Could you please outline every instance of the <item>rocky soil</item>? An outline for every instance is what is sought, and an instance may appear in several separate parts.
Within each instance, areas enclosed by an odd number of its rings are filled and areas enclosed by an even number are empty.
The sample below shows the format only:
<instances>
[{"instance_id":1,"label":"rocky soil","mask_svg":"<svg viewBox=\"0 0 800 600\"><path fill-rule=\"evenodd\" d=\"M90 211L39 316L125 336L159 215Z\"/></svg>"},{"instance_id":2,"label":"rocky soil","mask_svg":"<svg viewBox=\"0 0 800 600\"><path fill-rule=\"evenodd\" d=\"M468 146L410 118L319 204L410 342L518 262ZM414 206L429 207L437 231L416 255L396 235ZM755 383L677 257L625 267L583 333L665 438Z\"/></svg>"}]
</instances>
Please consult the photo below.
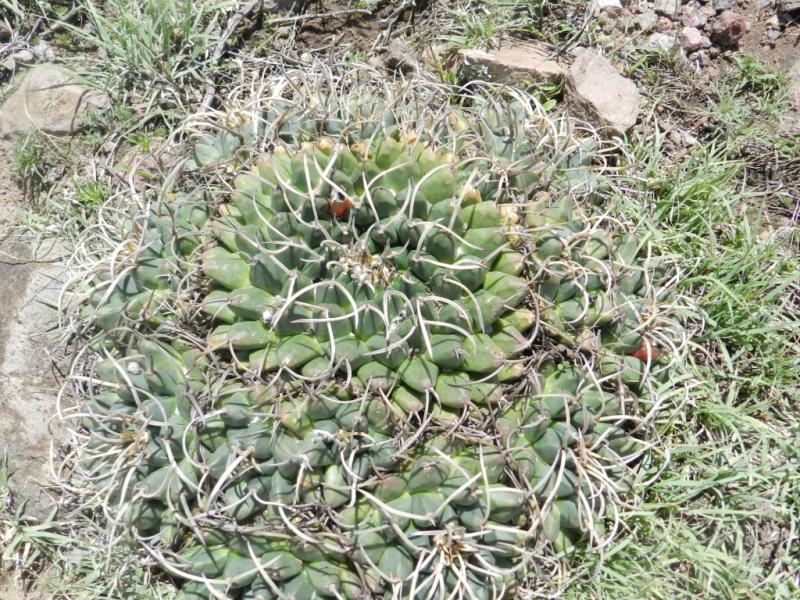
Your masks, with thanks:
<instances>
[{"instance_id":1,"label":"rocky soil","mask_svg":"<svg viewBox=\"0 0 800 600\"><path fill-rule=\"evenodd\" d=\"M55 401L59 385L53 371L54 349L57 335L52 331L58 315L54 309L60 287L59 260L63 252L55 241L38 242L19 225L25 206L23 195L12 178L8 144L0 145L0 451L7 451L13 478L16 501L29 500L28 513L41 516L51 503L45 494L43 483L49 479L48 459L50 455L52 434L51 419L55 411Z\"/></svg>"}]
</instances>

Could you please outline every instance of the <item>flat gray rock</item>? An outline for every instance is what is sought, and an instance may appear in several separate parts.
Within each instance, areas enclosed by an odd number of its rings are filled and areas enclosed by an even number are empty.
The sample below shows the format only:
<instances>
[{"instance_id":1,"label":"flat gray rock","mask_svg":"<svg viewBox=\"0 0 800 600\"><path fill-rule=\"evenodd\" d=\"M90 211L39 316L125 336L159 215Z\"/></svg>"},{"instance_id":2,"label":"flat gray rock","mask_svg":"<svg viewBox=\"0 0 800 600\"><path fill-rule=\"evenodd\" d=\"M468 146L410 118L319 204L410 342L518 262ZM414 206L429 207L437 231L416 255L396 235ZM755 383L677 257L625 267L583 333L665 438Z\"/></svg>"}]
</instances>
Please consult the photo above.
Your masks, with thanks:
<instances>
[{"instance_id":1,"label":"flat gray rock","mask_svg":"<svg viewBox=\"0 0 800 600\"><path fill-rule=\"evenodd\" d=\"M75 75L62 67L51 64L42 64L21 75L21 80L16 90L4 103L0 109L0 135L7 137L20 133L37 130L54 135L70 135L79 130L86 116L90 111L105 108L110 103L107 95L79 83Z\"/></svg>"},{"instance_id":2,"label":"flat gray rock","mask_svg":"<svg viewBox=\"0 0 800 600\"><path fill-rule=\"evenodd\" d=\"M57 316L52 306L57 300L60 285L58 278L60 268L55 260L60 254L60 249L53 243L36 246L32 237L16 225L22 197L10 179L7 156L0 146L0 453L7 452L12 475L10 489L17 502L28 500L27 513L39 517L45 515L50 503L44 491L45 484L50 481L48 465L53 434L60 437L51 426L51 417L55 414L58 383L53 375L53 349L59 346L51 329Z\"/></svg>"},{"instance_id":3,"label":"flat gray rock","mask_svg":"<svg viewBox=\"0 0 800 600\"><path fill-rule=\"evenodd\" d=\"M588 49L577 57L569 71L566 90L568 102L576 114L607 133L623 135L637 122L641 100L641 96L633 82L619 74L610 63L593 49Z\"/></svg>"}]
</instances>

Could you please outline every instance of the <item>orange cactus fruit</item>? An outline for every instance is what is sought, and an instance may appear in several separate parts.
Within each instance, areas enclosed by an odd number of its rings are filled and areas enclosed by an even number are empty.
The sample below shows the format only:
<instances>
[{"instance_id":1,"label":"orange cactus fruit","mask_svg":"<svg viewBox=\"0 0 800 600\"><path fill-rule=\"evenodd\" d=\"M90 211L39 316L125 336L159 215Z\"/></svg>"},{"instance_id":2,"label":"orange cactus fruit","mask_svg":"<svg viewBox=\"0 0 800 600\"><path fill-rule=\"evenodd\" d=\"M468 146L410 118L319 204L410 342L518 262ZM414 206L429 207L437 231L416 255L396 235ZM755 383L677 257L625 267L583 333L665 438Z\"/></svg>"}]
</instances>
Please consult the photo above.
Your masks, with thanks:
<instances>
[{"instance_id":1,"label":"orange cactus fruit","mask_svg":"<svg viewBox=\"0 0 800 600\"><path fill-rule=\"evenodd\" d=\"M346 198L342 200L330 200L328 204L332 215L336 218L339 219L345 218L347 216L352 205L352 202Z\"/></svg>"},{"instance_id":2,"label":"orange cactus fruit","mask_svg":"<svg viewBox=\"0 0 800 600\"><path fill-rule=\"evenodd\" d=\"M645 341L643 341L640 347L629 355L632 356L647 364L648 361L653 362L661 356L662 352L661 350L649 344Z\"/></svg>"}]
</instances>

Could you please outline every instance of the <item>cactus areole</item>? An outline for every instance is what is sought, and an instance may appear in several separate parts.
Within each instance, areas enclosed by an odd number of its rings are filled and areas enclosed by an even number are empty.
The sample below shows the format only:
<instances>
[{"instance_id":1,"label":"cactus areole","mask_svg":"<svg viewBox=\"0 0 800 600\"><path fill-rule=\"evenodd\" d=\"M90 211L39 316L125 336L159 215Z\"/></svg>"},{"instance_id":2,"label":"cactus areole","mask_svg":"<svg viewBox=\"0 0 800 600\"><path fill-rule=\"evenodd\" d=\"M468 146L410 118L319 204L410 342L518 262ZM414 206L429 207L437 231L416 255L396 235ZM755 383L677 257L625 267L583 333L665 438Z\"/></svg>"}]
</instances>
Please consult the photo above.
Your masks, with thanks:
<instances>
[{"instance_id":1,"label":"cactus areole","mask_svg":"<svg viewBox=\"0 0 800 600\"><path fill-rule=\"evenodd\" d=\"M425 138L388 119L321 118L308 125L293 111L274 108L268 122L283 124L268 151L252 152L229 132L201 137L194 152L196 174L225 163L228 188L222 196L187 190L156 203L125 226L119 262L97 281L91 299L83 308L99 359L78 418L85 437L78 468L102 490L107 511L126 522L149 553L180 585L183 598L513 598L577 544L591 547L602 543L619 497L628 487L646 446L633 429L633 420L673 353L668 340L675 337L658 312L655 289L667 270L641 257L637 238L587 218L576 209L574 187L592 168L572 152L541 154L542 133L531 126L531 106L487 104L454 112Z\"/></svg>"}]
</instances>

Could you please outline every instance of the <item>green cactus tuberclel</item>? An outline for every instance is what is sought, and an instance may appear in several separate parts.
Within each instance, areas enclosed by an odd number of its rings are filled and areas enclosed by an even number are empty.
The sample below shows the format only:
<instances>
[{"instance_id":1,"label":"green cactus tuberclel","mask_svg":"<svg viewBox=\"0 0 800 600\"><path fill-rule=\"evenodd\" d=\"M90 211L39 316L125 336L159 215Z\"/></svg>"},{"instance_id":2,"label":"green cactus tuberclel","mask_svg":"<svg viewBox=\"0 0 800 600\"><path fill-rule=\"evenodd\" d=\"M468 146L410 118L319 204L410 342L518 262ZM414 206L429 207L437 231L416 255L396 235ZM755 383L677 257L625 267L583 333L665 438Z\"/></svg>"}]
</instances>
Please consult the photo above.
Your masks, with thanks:
<instances>
[{"instance_id":1,"label":"green cactus tuberclel","mask_svg":"<svg viewBox=\"0 0 800 600\"><path fill-rule=\"evenodd\" d=\"M600 544L618 498L634 483L634 467L648 448L632 425L640 403L650 406L651 387L667 376L681 330L662 311L668 280L664 264L645 257L635 237L585 217L571 197L599 191L572 153L542 154L545 134L531 126L530 106L489 102L452 112L421 135L396 123L386 106L333 111L314 119L282 100L265 114L271 133L252 126L201 139L195 150L195 173L206 173L220 163L239 172L223 197L186 188L126 223L118 256L81 311L95 333L90 345L100 358L77 417L86 439L78 465L99 490L109 514L128 521L153 558L181 582L183 598L510 597L537 578L543 563L576 544ZM271 138L269 151L253 154L247 141Z\"/></svg>"}]
</instances>

